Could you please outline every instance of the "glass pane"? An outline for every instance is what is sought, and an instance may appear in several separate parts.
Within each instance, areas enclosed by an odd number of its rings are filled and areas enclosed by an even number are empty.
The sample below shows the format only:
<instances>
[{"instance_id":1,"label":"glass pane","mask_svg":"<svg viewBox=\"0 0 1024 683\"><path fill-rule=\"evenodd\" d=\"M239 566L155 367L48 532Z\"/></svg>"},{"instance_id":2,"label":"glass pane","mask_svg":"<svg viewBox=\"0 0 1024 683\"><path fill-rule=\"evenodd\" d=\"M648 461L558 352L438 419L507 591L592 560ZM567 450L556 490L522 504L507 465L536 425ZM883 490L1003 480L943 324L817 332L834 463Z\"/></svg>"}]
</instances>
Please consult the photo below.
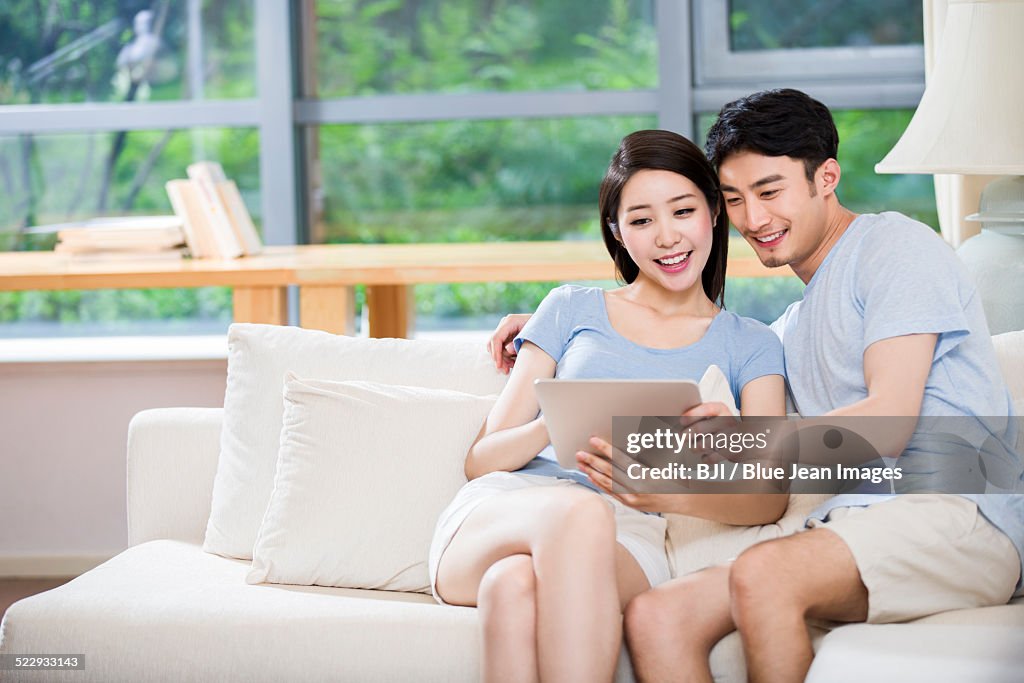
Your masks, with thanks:
<instances>
[{"instance_id":1,"label":"glass pane","mask_svg":"<svg viewBox=\"0 0 1024 683\"><path fill-rule=\"evenodd\" d=\"M893 210L901 212L938 230L938 221L932 176L921 174L875 174L874 167L894 145L906 128L913 114L912 110L842 110L833 112L840 139L838 159L843 171L838 195L843 205L858 213ZM704 143L705 134L715 119L713 113L699 116L698 128L701 132L700 144Z\"/></svg>"},{"instance_id":2,"label":"glass pane","mask_svg":"<svg viewBox=\"0 0 1024 683\"><path fill-rule=\"evenodd\" d=\"M444 242L453 241L598 239L597 188L620 138L634 130L657 125L654 116L634 117L597 117L545 120L458 121L416 124L336 125L309 130L316 159L312 176L322 178L322 187L314 188L312 242ZM493 327L496 317L511 311L532 311L554 283L462 283L417 286L417 330Z\"/></svg>"},{"instance_id":3,"label":"glass pane","mask_svg":"<svg viewBox=\"0 0 1024 683\"><path fill-rule=\"evenodd\" d=\"M225 334L232 320L232 295L229 287L208 287L204 288L175 289L37 291L0 292L0 338L29 338L107 336Z\"/></svg>"},{"instance_id":4,"label":"glass pane","mask_svg":"<svg viewBox=\"0 0 1024 683\"><path fill-rule=\"evenodd\" d=\"M99 216L132 215L165 215L173 213L163 185L168 180L186 177L186 165L201 159L219 161L230 178L235 180L257 226L261 223L258 166L258 135L256 129L199 129L189 130L91 134L0 137L0 250L50 250L56 241L56 234L32 232L31 227ZM231 291L221 288L183 289L9 292L0 293L0 336L72 336L98 334L187 333L224 332L231 317Z\"/></svg>"},{"instance_id":5,"label":"glass pane","mask_svg":"<svg viewBox=\"0 0 1024 683\"><path fill-rule=\"evenodd\" d=\"M146 3L109 0L52 0L44 4L31 0L3 0L0 13L0 104L154 101L254 97L255 91L254 13L253 0L192 0Z\"/></svg>"},{"instance_id":6,"label":"glass pane","mask_svg":"<svg viewBox=\"0 0 1024 683\"><path fill-rule=\"evenodd\" d=\"M818 0L729 0L730 46L733 51L825 47L921 44L923 40L922 4L920 0L849 0L825 2Z\"/></svg>"},{"instance_id":7,"label":"glass pane","mask_svg":"<svg viewBox=\"0 0 1024 683\"><path fill-rule=\"evenodd\" d=\"M657 43L653 18L653 0L543 0L527 3L499 0L483 3L473 0L418 0L412 3L395 0L318 0L305 29L307 46L312 46L305 90L309 97L331 98L384 93L564 90L622 90L657 87Z\"/></svg>"},{"instance_id":8,"label":"glass pane","mask_svg":"<svg viewBox=\"0 0 1024 683\"><path fill-rule=\"evenodd\" d=\"M653 116L481 121L453 121L416 124L331 125L312 130L315 177L322 177L322 186L312 192L317 199L311 233L313 242L423 242L599 238L596 205L598 184L621 137L634 130L657 125Z\"/></svg>"}]
</instances>

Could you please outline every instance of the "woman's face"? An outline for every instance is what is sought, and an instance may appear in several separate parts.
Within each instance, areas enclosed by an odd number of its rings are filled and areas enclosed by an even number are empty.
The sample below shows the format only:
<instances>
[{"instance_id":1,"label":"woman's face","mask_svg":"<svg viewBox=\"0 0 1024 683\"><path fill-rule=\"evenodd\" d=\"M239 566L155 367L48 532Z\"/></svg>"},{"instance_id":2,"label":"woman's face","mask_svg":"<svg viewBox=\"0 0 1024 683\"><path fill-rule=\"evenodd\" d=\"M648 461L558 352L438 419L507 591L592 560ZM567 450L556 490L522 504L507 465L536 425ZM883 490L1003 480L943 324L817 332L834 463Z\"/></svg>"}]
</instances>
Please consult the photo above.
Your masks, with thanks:
<instances>
[{"instance_id":1,"label":"woman's face","mask_svg":"<svg viewBox=\"0 0 1024 683\"><path fill-rule=\"evenodd\" d=\"M661 170L642 170L634 174L623 187L617 219L621 241L643 275L670 291L684 291L695 285L700 286L702 271L709 258L713 237L714 216L711 212L704 195L690 179L677 173Z\"/></svg>"}]
</instances>

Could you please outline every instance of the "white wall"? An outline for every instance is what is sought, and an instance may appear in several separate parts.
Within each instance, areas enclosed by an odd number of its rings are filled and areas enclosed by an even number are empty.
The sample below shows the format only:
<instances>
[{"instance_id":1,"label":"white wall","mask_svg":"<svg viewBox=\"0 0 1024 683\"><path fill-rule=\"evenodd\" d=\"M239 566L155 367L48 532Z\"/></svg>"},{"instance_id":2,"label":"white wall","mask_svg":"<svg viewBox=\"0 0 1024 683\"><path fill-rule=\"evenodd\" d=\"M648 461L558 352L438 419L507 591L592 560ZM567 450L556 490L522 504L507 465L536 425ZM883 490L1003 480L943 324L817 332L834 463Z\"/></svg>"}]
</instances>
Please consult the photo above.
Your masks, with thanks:
<instances>
[{"instance_id":1,"label":"white wall","mask_svg":"<svg viewBox=\"0 0 1024 683\"><path fill-rule=\"evenodd\" d=\"M0 576L76 575L127 548L126 489L126 439L128 422L135 413L146 408L173 406L222 406L226 379L226 360L162 360L99 362L0 362Z\"/></svg>"}]
</instances>

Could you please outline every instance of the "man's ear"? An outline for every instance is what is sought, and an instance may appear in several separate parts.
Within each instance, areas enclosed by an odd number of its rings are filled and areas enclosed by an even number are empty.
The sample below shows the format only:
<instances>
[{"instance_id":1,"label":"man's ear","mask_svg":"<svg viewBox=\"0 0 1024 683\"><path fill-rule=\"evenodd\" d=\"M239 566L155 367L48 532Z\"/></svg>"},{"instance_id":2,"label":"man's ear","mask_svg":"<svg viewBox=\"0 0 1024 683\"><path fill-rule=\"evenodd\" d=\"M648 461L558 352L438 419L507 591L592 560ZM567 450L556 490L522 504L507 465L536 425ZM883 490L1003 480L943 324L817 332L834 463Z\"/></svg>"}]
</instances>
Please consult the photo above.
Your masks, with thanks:
<instances>
[{"instance_id":1,"label":"man's ear","mask_svg":"<svg viewBox=\"0 0 1024 683\"><path fill-rule=\"evenodd\" d=\"M841 168L838 162L834 158L830 158L820 165L816 174L816 183L818 191L824 196L834 195L841 177Z\"/></svg>"}]
</instances>

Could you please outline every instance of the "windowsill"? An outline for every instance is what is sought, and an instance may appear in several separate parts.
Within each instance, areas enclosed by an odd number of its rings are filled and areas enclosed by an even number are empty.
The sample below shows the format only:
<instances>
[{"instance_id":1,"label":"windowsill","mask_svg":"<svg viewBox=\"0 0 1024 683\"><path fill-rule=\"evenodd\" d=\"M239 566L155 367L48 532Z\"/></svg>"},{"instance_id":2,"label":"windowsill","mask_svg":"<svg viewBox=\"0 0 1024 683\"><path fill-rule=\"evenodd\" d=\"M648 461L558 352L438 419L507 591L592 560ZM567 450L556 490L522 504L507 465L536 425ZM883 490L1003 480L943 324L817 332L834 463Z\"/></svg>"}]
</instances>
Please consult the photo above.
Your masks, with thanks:
<instances>
[{"instance_id":1,"label":"windowsill","mask_svg":"<svg viewBox=\"0 0 1024 683\"><path fill-rule=\"evenodd\" d=\"M16 338L0 339L0 364L43 363L111 362L223 360L227 357L227 335L194 335L190 336L151 336ZM483 347L490 336L491 330L432 330L415 333L413 338L478 343Z\"/></svg>"},{"instance_id":2,"label":"windowsill","mask_svg":"<svg viewBox=\"0 0 1024 683\"><path fill-rule=\"evenodd\" d=\"M0 364L60 362L163 361L224 360L227 356L227 341L225 335L198 335L194 336L168 336L25 338L0 339Z\"/></svg>"}]
</instances>

